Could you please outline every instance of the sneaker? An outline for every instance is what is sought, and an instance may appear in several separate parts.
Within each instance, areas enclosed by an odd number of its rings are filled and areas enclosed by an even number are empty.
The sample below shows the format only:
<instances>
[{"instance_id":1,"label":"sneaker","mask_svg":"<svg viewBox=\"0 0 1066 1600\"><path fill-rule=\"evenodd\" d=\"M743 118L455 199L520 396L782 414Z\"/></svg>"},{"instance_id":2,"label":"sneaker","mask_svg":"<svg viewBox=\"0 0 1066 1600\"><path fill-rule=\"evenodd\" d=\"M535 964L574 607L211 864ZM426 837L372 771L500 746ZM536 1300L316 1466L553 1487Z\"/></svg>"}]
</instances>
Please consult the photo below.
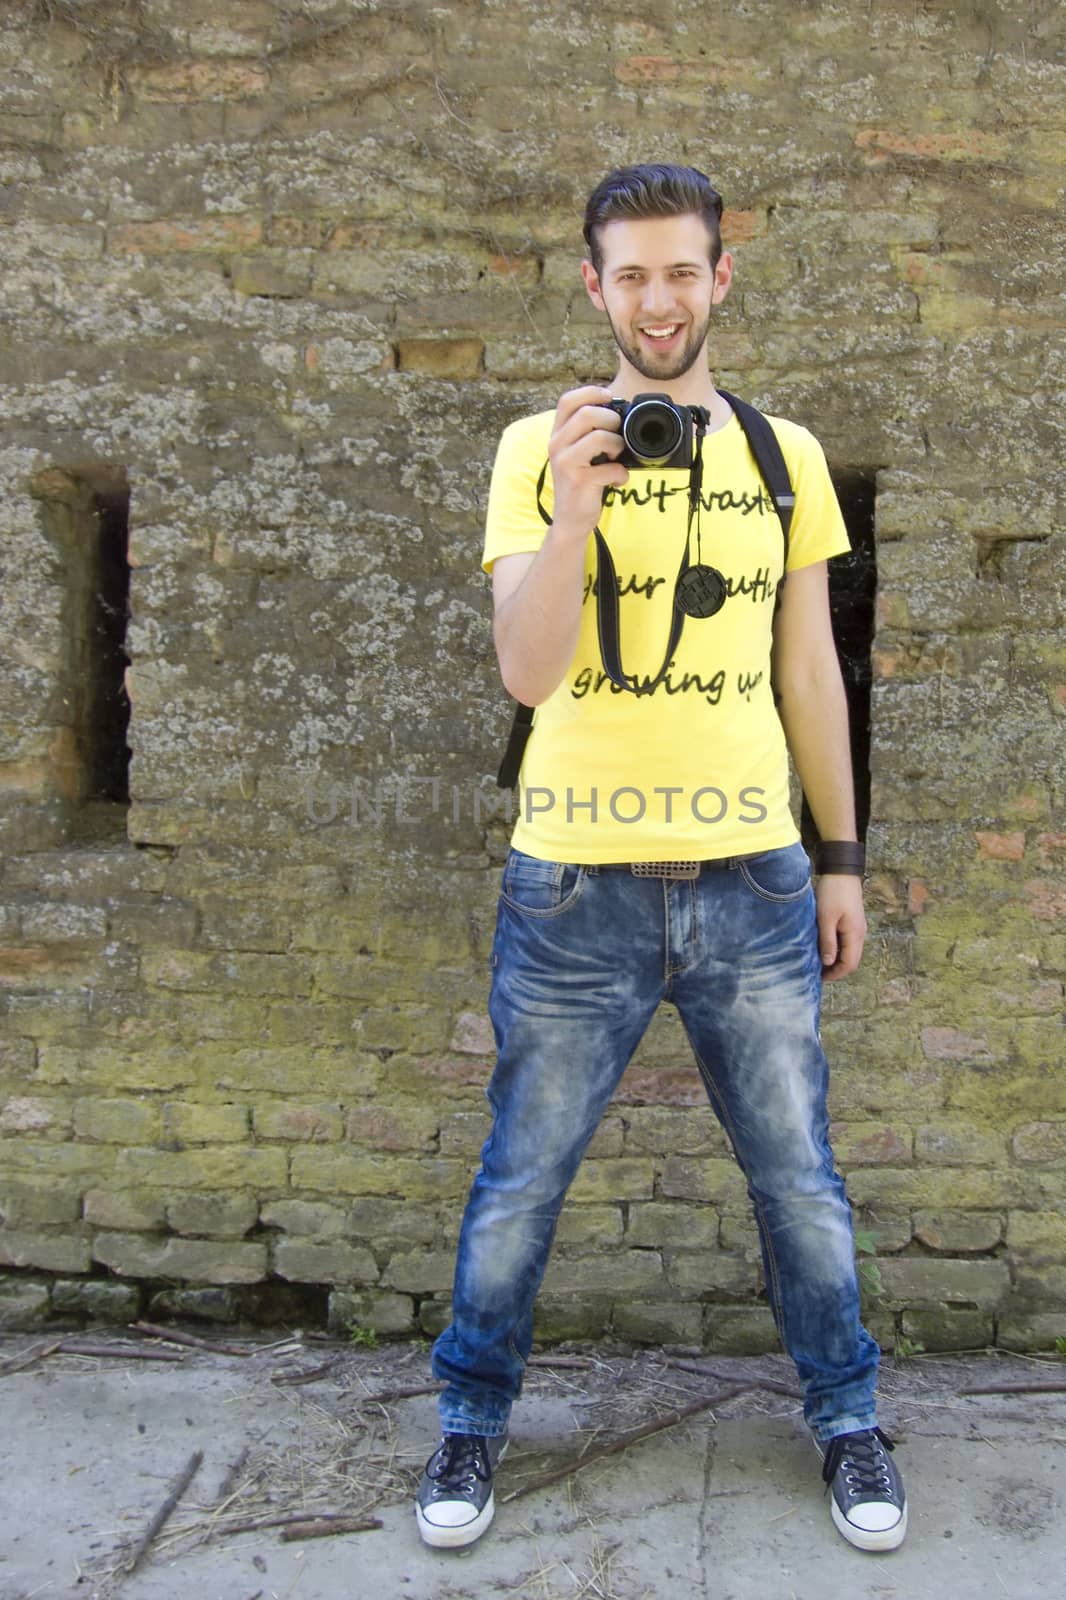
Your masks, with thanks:
<instances>
[{"instance_id":1,"label":"sneaker","mask_svg":"<svg viewBox=\"0 0 1066 1600\"><path fill-rule=\"evenodd\" d=\"M839 1436L819 1446L823 1459L822 1477L832 1494L832 1518L839 1532L854 1546L867 1551L893 1550L902 1543L907 1530L907 1504L901 1477L889 1455L895 1444L877 1427Z\"/></svg>"},{"instance_id":2,"label":"sneaker","mask_svg":"<svg viewBox=\"0 0 1066 1600\"><path fill-rule=\"evenodd\" d=\"M439 1448L426 1464L416 1500L416 1515L419 1532L424 1542L436 1548L457 1548L473 1543L487 1530L494 1516L493 1473L507 1446L506 1436L490 1437L446 1432Z\"/></svg>"}]
</instances>

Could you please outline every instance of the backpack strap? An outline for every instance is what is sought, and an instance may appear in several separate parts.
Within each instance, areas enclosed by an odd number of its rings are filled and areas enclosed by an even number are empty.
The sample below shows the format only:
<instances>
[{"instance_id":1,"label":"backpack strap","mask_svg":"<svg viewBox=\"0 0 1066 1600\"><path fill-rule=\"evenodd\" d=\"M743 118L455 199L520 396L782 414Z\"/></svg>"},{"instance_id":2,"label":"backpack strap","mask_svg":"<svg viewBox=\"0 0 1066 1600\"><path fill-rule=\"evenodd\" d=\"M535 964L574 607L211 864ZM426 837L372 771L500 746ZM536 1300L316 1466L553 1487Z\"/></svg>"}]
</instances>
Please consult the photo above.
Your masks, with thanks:
<instances>
[{"instance_id":1,"label":"backpack strap","mask_svg":"<svg viewBox=\"0 0 1066 1600\"><path fill-rule=\"evenodd\" d=\"M769 421L757 408L724 390L718 390L738 418L761 476L768 491L780 522L784 546L782 573L775 602L775 617L785 579L789 552L789 539L795 496L790 476L779 442ZM525 747L532 729L535 708L517 702L507 747L495 781L500 789L513 789L517 783ZM547 463L538 483L538 506L543 520L550 522L541 504L540 493L546 478Z\"/></svg>"}]
</instances>

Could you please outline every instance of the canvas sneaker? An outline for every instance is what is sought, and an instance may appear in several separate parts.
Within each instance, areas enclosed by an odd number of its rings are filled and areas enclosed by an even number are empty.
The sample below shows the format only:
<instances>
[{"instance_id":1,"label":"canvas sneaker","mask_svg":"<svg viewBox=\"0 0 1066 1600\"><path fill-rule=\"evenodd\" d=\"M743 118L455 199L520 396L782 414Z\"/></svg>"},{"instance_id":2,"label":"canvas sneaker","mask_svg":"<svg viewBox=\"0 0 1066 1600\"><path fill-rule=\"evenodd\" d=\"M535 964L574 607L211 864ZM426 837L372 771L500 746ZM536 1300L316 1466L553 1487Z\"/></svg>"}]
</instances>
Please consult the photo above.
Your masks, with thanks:
<instances>
[{"instance_id":1,"label":"canvas sneaker","mask_svg":"<svg viewBox=\"0 0 1066 1600\"><path fill-rule=\"evenodd\" d=\"M491 1437L446 1432L438 1449L426 1464L416 1499L416 1515L419 1532L424 1542L436 1548L456 1548L471 1544L487 1530L494 1516L493 1473L507 1446L507 1436Z\"/></svg>"},{"instance_id":2,"label":"canvas sneaker","mask_svg":"<svg viewBox=\"0 0 1066 1600\"><path fill-rule=\"evenodd\" d=\"M842 1435L818 1446L823 1458L823 1476L827 1493L832 1493L831 1512L836 1529L852 1544L865 1551L882 1551L894 1549L902 1543L907 1530L907 1505L902 1479L890 1456L895 1444L878 1427Z\"/></svg>"}]
</instances>

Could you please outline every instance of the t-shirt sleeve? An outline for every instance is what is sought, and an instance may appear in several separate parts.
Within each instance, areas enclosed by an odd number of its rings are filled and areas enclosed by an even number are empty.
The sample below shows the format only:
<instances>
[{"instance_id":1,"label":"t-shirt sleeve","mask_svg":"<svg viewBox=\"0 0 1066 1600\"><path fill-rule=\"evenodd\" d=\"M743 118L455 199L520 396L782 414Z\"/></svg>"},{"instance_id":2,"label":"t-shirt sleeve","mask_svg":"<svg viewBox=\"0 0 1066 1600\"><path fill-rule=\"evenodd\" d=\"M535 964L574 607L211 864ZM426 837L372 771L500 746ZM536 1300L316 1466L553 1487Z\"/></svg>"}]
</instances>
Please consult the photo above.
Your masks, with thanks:
<instances>
[{"instance_id":1,"label":"t-shirt sleeve","mask_svg":"<svg viewBox=\"0 0 1066 1600\"><path fill-rule=\"evenodd\" d=\"M805 429L797 428L793 449L785 448L796 500L790 531L787 570L792 571L849 551L851 545L821 444Z\"/></svg>"},{"instance_id":2,"label":"t-shirt sleeve","mask_svg":"<svg viewBox=\"0 0 1066 1600\"><path fill-rule=\"evenodd\" d=\"M494 561L500 556L521 553L535 553L540 547L547 531L547 524L538 511L538 481L547 461L547 433L534 425L538 419L525 419L506 428L499 442L490 484L482 562L483 569L491 574ZM553 507L551 475L548 469L540 494L540 502L550 516Z\"/></svg>"}]
</instances>

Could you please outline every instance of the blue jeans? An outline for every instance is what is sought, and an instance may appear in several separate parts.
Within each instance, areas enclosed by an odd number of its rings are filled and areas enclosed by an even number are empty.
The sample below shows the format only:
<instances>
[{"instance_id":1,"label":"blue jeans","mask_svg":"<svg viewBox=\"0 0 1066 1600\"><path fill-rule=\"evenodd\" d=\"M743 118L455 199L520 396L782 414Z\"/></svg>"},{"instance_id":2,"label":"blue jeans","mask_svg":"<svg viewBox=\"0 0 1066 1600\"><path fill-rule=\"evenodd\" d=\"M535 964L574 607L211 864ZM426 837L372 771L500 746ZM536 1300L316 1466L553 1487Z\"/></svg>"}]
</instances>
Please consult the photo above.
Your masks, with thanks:
<instances>
[{"instance_id":1,"label":"blue jeans","mask_svg":"<svg viewBox=\"0 0 1066 1600\"><path fill-rule=\"evenodd\" d=\"M819 1440L874 1425L879 1348L861 1324L850 1207L828 1142L827 1065L819 1037L821 969L808 857L798 844L715 864L690 881L641 878L619 869L542 861L511 848L503 873L493 948L490 1011L499 1054L486 1094L495 1117L468 1200L459 1239L450 1324L433 1345L433 1372L447 1384L440 1399L443 1432L503 1434L531 1349L534 1305L567 1189L627 1065L662 999L677 1006L713 1109L729 1136L747 1183L760 1238L768 1297L782 1342L804 1383L804 1416Z\"/></svg>"}]
</instances>

